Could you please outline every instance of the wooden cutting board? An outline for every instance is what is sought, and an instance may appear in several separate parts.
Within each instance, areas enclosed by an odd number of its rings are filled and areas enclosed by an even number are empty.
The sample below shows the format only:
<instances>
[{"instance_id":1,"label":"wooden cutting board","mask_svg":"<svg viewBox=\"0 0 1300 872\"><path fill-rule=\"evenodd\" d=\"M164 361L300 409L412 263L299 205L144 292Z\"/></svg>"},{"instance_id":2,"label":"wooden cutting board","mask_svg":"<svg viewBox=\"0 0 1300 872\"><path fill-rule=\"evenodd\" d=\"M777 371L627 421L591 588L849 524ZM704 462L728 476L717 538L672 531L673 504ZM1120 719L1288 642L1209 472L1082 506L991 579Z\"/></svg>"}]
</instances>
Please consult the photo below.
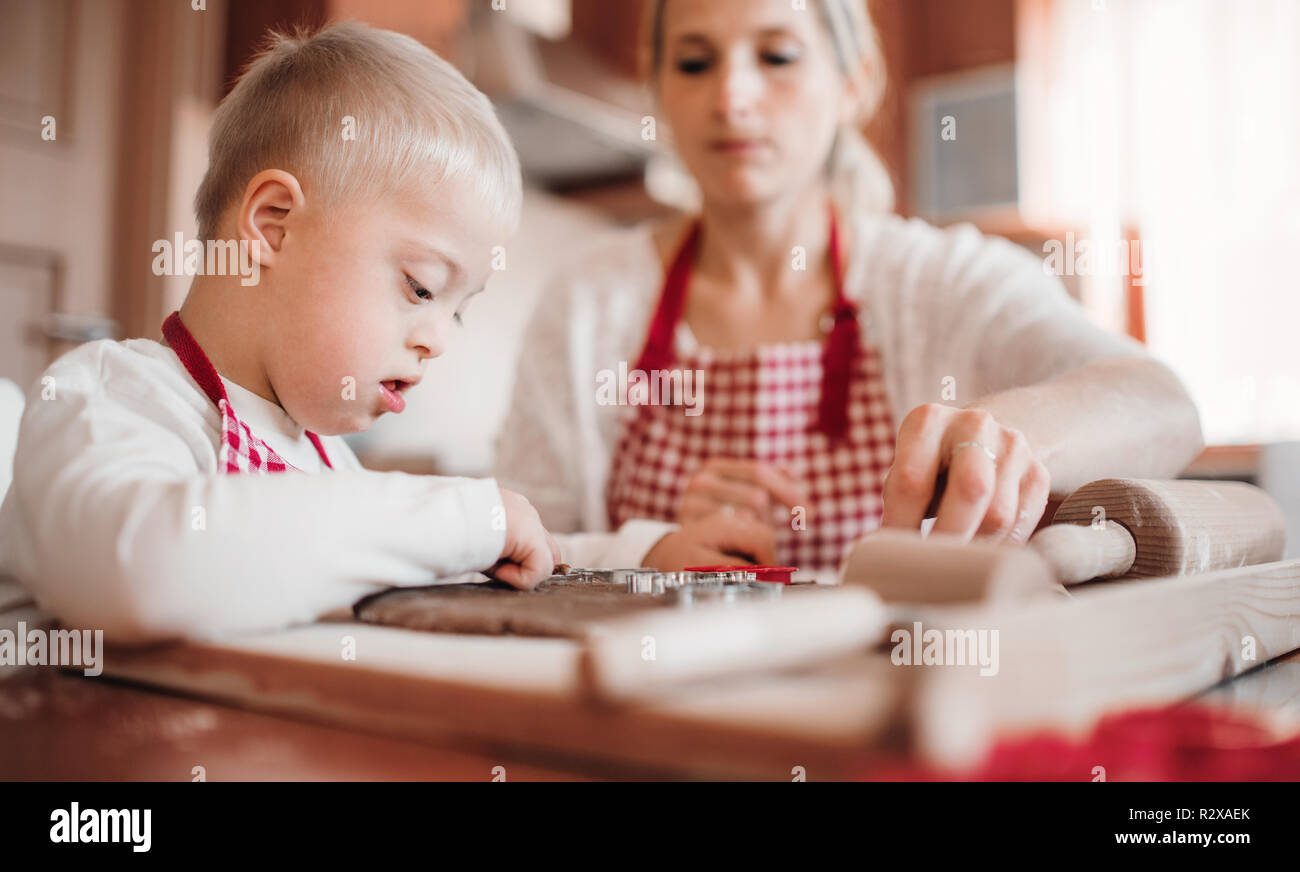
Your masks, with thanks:
<instances>
[{"instance_id":1,"label":"wooden cutting board","mask_svg":"<svg viewBox=\"0 0 1300 872\"><path fill-rule=\"evenodd\" d=\"M632 707L594 705L581 693L581 644L568 639L440 634L341 621L317 624L215 645L188 644L150 650L110 650L105 658L105 675L248 707L393 735L442 742L463 738L531 751L541 760L574 757L677 776L789 779L792 766L801 765L818 778L845 777L879 759L899 705L897 676L881 658L866 654L814 669L750 676L693 686L670 698ZM346 645L355 646L355 661L340 656Z\"/></svg>"}]
</instances>

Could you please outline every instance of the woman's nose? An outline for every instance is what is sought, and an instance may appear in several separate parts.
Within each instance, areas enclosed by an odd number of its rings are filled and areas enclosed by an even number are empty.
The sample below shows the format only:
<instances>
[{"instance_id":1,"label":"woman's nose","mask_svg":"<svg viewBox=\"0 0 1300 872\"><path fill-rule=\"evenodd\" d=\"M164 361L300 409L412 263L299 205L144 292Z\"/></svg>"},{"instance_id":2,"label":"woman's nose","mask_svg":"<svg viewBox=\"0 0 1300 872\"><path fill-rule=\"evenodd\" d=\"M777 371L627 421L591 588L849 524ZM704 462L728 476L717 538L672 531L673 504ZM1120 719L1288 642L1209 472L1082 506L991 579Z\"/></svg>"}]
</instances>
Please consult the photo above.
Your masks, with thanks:
<instances>
[{"instance_id":1,"label":"woman's nose","mask_svg":"<svg viewBox=\"0 0 1300 872\"><path fill-rule=\"evenodd\" d=\"M762 86L761 74L752 63L742 60L729 59L723 62L717 82L714 110L720 119L728 121L741 117L752 111L757 102Z\"/></svg>"}]
</instances>

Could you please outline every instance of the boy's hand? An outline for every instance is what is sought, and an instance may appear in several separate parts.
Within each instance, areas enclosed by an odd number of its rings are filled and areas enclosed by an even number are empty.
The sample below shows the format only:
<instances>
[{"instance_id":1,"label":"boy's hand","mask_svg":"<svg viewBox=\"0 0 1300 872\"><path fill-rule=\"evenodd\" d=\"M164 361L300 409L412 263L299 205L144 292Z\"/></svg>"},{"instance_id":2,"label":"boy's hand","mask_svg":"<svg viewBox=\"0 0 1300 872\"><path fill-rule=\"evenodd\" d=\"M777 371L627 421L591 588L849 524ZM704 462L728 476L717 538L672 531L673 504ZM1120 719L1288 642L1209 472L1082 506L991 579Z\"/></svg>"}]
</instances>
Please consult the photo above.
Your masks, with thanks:
<instances>
[{"instance_id":1,"label":"boy's hand","mask_svg":"<svg viewBox=\"0 0 1300 872\"><path fill-rule=\"evenodd\" d=\"M560 562L560 549L541 523L539 515L526 498L503 487L500 492L506 518L506 539L500 558L485 574L523 590L530 590L543 580L551 576L555 565Z\"/></svg>"},{"instance_id":2,"label":"boy's hand","mask_svg":"<svg viewBox=\"0 0 1300 872\"><path fill-rule=\"evenodd\" d=\"M771 527L757 521L722 512L717 512L702 519L686 523L678 530L663 537L647 554L643 561L645 566L667 571L678 571L693 565L727 565L745 563L771 564L775 563L774 536Z\"/></svg>"}]
</instances>

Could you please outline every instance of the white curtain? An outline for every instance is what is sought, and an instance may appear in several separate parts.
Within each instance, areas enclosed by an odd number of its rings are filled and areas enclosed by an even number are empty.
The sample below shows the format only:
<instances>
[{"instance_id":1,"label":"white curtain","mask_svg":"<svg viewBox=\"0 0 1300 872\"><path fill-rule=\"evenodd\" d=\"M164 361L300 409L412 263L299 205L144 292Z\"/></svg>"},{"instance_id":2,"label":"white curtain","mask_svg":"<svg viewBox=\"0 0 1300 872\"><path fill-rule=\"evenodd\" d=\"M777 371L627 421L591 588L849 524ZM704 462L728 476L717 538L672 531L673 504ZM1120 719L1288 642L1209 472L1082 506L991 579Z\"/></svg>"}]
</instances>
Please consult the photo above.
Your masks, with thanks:
<instances>
[{"instance_id":1,"label":"white curtain","mask_svg":"<svg viewBox=\"0 0 1300 872\"><path fill-rule=\"evenodd\" d=\"M1101 247L1118 241L1125 225L1134 228L1143 240L1139 257L1150 348L1184 377L1200 407L1208 438L1214 444L1300 439L1300 165L1300 0L1020 0L1018 8L1019 108L1022 208L1028 220L1075 227ZM1104 322L1122 307L1120 279L1114 274L1089 277L1084 286L1088 305Z\"/></svg>"}]
</instances>

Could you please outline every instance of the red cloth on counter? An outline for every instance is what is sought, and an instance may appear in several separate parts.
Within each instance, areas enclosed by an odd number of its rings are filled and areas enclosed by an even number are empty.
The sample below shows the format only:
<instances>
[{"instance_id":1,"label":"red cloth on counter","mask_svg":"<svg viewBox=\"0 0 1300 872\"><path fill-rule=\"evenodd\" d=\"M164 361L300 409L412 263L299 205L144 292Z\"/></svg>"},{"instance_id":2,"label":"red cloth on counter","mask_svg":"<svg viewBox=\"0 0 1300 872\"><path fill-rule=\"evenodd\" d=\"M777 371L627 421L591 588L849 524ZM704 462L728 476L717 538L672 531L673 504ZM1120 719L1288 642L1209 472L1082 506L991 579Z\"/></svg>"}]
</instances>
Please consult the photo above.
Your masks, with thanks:
<instances>
[{"instance_id":1,"label":"red cloth on counter","mask_svg":"<svg viewBox=\"0 0 1300 872\"><path fill-rule=\"evenodd\" d=\"M1097 778L1093 767L1102 766L1106 781L1300 781L1300 733L1280 739L1271 727L1247 713L1199 704L1182 704L1164 708L1132 710L1104 717L1085 740L1072 739L1049 731L997 742L981 764L970 770L954 771L922 766L903 766L865 773L864 780L879 781L1091 781Z\"/></svg>"}]
</instances>

